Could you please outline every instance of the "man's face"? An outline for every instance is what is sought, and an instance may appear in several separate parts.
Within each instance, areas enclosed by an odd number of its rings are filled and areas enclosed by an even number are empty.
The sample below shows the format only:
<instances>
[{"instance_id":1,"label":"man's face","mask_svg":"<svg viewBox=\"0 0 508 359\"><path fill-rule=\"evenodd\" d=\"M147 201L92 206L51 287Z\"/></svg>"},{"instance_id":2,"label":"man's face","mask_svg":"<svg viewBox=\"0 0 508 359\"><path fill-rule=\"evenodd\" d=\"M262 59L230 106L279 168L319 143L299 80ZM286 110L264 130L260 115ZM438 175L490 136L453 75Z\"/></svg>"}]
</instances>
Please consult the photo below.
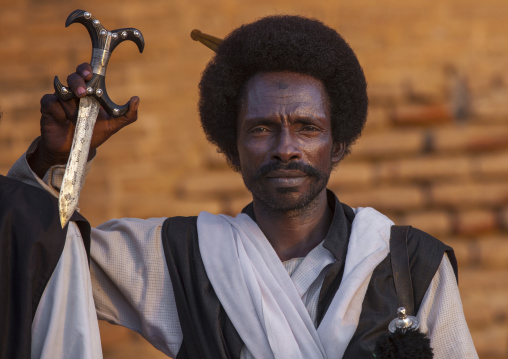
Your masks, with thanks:
<instances>
[{"instance_id":1,"label":"man's face","mask_svg":"<svg viewBox=\"0 0 508 359\"><path fill-rule=\"evenodd\" d=\"M321 81L307 75L288 72L258 73L247 82L242 99L237 126L238 161L245 184L252 193L255 201L261 202L269 208L279 211L291 211L303 209L310 205L325 189L334 163L339 162L343 154L343 146L333 143L331 129L329 100Z\"/></svg>"}]
</instances>

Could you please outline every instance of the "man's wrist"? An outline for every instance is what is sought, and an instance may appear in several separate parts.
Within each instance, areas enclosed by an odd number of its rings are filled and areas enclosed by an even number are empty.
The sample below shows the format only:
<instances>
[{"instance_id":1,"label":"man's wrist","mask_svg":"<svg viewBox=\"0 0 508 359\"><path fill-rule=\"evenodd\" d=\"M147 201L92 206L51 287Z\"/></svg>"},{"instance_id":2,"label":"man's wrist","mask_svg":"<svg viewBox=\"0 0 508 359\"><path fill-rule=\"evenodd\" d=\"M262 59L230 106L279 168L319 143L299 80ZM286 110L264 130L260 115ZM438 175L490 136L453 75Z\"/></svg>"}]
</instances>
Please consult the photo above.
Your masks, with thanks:
<instances>
[{"instance_id":1,"label":"man's wrist","mask_svg":"<svg viewBox=\"0 0 508 359\"><path fill-rule=\"evenodd\" d=\"M62 157L58 158L55 156L47 153L42 147L40 141L35 149L32 153L27 152L27 161L32 171L40 178L43 179L46 173L52 166L64 164L67 162L67 159Z\"/></svg>"}]
</instances>

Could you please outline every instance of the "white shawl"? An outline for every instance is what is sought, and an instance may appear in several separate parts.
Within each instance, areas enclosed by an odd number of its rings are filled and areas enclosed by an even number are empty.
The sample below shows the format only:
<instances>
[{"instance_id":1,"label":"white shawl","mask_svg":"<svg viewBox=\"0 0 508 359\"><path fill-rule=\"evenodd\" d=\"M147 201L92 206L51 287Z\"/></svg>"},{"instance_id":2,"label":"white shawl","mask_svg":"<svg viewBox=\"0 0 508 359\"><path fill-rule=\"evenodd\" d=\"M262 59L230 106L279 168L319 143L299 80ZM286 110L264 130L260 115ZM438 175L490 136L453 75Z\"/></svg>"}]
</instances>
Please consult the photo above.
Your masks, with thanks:
<instances>
[{"instance_id":1,"label":"white shawl","mask_svg":"<svg viewBox=\"0 0 508 359\"><path fill-rule=\"evenodd\" d=\"M199 215L197 224L201 256L209 279L223 307L249 351L257 358L293 359L302 358L341 358L357 327L364 297L373 271L389 252L390 227L394 223L373 208L358 208L353 222L342 282L321 323L316 329L292 281L273 248L255 222L247 214L239 214L234 218L224 215L213 215L204 211Z\"/></svg>"}]
</instances>

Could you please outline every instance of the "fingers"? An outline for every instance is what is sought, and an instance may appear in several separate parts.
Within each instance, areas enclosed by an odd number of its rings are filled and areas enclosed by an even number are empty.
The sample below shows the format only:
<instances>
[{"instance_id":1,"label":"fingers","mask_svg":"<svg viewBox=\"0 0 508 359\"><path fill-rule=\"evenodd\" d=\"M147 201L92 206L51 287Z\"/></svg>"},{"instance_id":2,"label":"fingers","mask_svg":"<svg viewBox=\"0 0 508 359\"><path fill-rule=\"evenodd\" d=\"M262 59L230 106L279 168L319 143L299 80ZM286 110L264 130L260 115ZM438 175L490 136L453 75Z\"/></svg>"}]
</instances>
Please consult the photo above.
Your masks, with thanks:
<instances>
[{"instance_id":1,"label":"fingers","mask_svg":"<svg viewBox=\"0 0 508 359\"><path fill-rule=\"evenodd\" d=\"M86 96L86 81L89 81L93 77L92 68L89 63L84 63L76 67L76 71L67 77L67 81L68 85L76 96L80 98Z\"/></svg>"},{"instance_id":2,"label":"fingers","mask_svg":"<svg viewBox=\"0 0 508 359\"><path fill-rule=\"evenodd\" d=\"M91 79L93 75L92 70L93 72L91 65L88 63L83 63L79 65L78 65L76 69L76 73L80 74L85 80L86 81L92 80Z\"/></svg>"},{"instance_id":3,"label":"fingers","mask_svg":"<svg viewBox=\"0 0 508 359\"><path fill-rule=\"evenodd\" d=\"M76 73L73 73L67 77L67 83L70 88L75 95L80 98L86 96L86 83L82 76Z\"/></svg>"},{"instance_id":4,"label":"fingers","mask_svg":"<svg viewBox=\"0 0 508 359\"><path fill-rule=\"evenodd\" d=\"M60 103L60 101L55 94L45 94L41 99L40 104L41 106L40 111L44 119L50 116L56 120L56 121L61 123L65 123L67 117L65 112Z\"/></svg>"},{"instance_id":5,"label":"fingers","mask_svg":"<svg viewBox=\"0 0 508 359\"><path fill-rule=\"evenodd\" d=\"M66 101L62 100L59 98L57 98L59 102L61 107L64 112L67 119L74 123L76 122L79 108L79 100L75 98L71 98L71 99Z\"/></svg>"}]
</instances>

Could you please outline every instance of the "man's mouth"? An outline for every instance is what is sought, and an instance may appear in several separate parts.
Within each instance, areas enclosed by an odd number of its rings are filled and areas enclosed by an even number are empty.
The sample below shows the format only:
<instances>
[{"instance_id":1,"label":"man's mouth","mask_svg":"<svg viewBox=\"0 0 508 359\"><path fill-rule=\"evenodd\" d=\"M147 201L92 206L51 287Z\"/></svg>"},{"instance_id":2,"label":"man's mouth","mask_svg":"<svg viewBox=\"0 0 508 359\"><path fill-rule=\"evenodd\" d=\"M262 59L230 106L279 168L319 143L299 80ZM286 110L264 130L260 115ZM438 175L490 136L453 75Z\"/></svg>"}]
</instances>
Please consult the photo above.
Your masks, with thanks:
<instances>
[{"instance_id":1,"label":"man's mouth","mask_svg":"<svg viewBox=\"0 0 508 359\"><path fill-rule=\"evenodd\" d=\"M307 176L307 174L301 171L297 170L285 170L279 169L281 170L273 170L266 174L267 179L268 178L296 178L303 177Z\"/></svg>"},{"instance_id":2,"label":"man's mouth","mask_svg":"<svg viewBox=\"0 0 508 359\"><path fill-rule=\"evenodd\" d=\"M279 186L288 187L293 187L301 185L307 177L307 174L301 171L297 170L273 170L265 175L268 181Z\"/></svg>"}]
</instances>

